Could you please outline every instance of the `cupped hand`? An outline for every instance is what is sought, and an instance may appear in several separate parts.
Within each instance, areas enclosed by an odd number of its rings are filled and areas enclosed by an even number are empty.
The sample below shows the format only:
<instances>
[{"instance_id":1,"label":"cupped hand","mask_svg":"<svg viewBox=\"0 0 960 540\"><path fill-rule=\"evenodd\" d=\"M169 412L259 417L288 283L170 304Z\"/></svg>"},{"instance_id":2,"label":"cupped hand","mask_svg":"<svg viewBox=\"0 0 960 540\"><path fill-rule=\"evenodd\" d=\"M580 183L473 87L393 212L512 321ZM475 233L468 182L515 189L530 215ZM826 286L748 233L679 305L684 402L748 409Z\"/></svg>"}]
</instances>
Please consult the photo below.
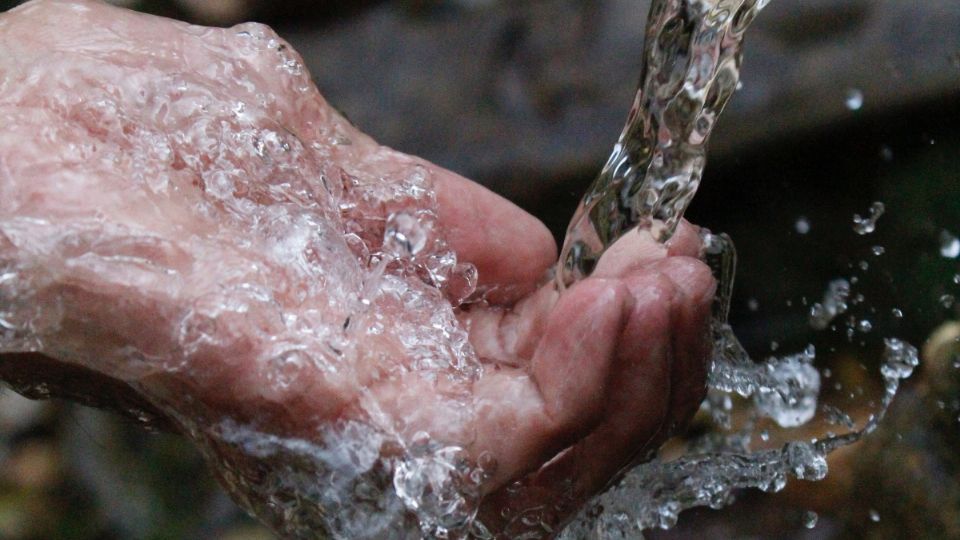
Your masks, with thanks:
<instances>
[{"instance_id":1,"label":"cupped hand","mask_svg":"<svg viewBox=\"0 0 960 540\"><path fill-rule=\"evenodd\" d=\"M485 188L429 163L378 145L337 114L317 92L296 53L267 28L253 23L228 29L204 28L129 12L94 2L34 1L0 16L0 256L0 353L40 383L77 366L128 389L199 443L237 500L288 535L303 536L314 526L340 536L383 536L399 527L462 528L475 514L491 533L508 539L526 533L550 536L591 495L601 490L627 466L655 449L694 413L703 395L714 279L700 260L698 231L684 223L670 244L662 246L645 233L631 233L605 254L593 276L560 293L546 277L557 256L551 236L539 221Z\"/></svg>"}]
</instances>

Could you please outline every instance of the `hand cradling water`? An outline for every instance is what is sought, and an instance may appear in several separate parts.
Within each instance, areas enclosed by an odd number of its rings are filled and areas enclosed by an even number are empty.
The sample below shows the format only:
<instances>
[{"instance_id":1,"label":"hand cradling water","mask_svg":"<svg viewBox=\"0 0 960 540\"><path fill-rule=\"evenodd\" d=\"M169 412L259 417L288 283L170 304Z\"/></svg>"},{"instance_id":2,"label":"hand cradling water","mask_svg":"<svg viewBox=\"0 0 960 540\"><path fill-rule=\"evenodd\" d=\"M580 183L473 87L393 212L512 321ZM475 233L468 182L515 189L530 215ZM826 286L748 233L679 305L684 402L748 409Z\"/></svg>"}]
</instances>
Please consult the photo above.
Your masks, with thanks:
<instances>
[{"instance_id":1,"label":"hand cradling water","mask_svg":"<svg viewBox=\"0 0 960 540\"><path fill-rule=\"evenodd\" d=\"M441 168L383 147L359 132L323 101L295 53L268 28L253 23L229 29L202 28L123 11L96 1L33 1L0 16L0 278L0 354L34 353L97 372L140 396L200 447L234 499L285 537L394 538L540 535L554 534L587 499L608 484L638 451L649 452L692 415L703 395L713 279L700 261L696 231L681 222L670 250L641 238L640 255L559 293L540 279L556 257L547 231L536 220L491 193ZM42 380L26 393L49 395Z\"/></svg>"},{"instance_id":2,"label":"hand cradling water","mask_svg":"<svg viewBox=\"0 0 960 540\"><path fill-rule=\"evenodd\" d=\"M709 134L738 80L742 34L765 1L657 1L650 11L643 83L618 146L572 222L558 274L563 296L551 286L535 288L553 253L507 242L487 258L477 245L496 237L547 236L536 221L442 169L379 146L347 123L322 100L296 54L265 26L205 29L114 10L96 2L33 2L0 17L0 71L0 352L37 352L110 375L142 394L200 446L236 500L282 534L297 538L548 537L638 454L647 457L691 415L703 395L705 341L713 284L697 257L704 250L721 284L714 308L714 355L706 410L724 426L688 444L681 457L642 464L584 510L565 537L628 535L645 528L671 526L683 509L699 505L724 506L738 487L782 490L789 476L817 480L826 474L825 454L875 428L900 383L916 365L916 350L897 339L887 340L883 374L887 390L880 410L860 431L753 450L752 420L768 417L784 428L806 423L816 408L820 381L812 349L759 364L748 358L725 321L736 261L732 245L723 235L697 234L680 220L699 183ZM599 264L603 251L636 225L646 230L620 246L642 246L642 261ZM751 400L748 427L732 424L733 394ZM450 199L463 214L450 218ZM596 265L603 279L588 276Z\"/></svg>"}]
</instances>

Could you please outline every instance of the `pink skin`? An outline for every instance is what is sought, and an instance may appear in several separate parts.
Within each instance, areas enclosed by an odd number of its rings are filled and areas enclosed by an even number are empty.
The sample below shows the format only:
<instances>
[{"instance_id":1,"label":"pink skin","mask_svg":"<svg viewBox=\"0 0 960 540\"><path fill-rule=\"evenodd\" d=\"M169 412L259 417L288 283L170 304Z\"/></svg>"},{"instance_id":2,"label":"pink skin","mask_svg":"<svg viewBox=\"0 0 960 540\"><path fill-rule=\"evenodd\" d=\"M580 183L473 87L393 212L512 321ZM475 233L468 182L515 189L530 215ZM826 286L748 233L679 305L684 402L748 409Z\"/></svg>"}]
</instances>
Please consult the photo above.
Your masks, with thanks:
<instances>
[{"instance_id":1,"label":"pink skin","mask_svg":"<svg viewBox=\"0 0 960 540\"><path fill-rule=\"evenodd\" d=\"M692 415L703 396L714 280L701 260L697 230L685 222L668 246L657 245L647 234L629 234L608 252L593 275L561 294L542 280L558 255L550 234L539 221L488 190L440 167L380 146L335 113L296 65L288 74L278 73L278 53L295 62L299 59L263 26L208 29L123 11L94 2L37 1L0 16L0 246L0 265L15 265L36 305L59 307L59 323L41 331L42 343L29 349L134 384L154 401L189 415L193 409L177 401L187 393L211 410L304 438L337 418L365 416L359 398L372 399L396 422L402 438L423 430L447 444L462 446L473 459L493 458L497 465L481 488L487 496L480 514L487 525L509 537L513 525L499 510L550 505L559 524L642 453L654 449ZM263 217L273 208L300 208L314 226L337 232L346 214L369 227L356 233L377 238L391 206L364 200L340 214L331 202L351 194L349 182L331 188L320 183L345 171L359 178L399 178L419 169L432 178L440 233L460 260L475 264L487 301L460 308L456 315L485 368L475 381L434 382L411 368L391 334L345 343L352 361L335 372L318 369L301 373L283 388L269 382L272 374L257 361L281 331L273 307L320 327L340 327L349 291L363 286L356 276L370 273L339 238L332 252L302 251L312 257L308 271L269 252L291 229L281 229L272 237ZM184 351L179 321L188 310L216 303L218 287L238 282L269 290L273 304L252 302L242 316L212 316L219 341ZM295 145L286 163L210 146L237 133L242 122L279 133ZM194 124L191 107L231 108L241 101L248 108L221 123ZM451 389L470 403L476 414L458 423L441 414ZM275 39L268 52L245 49L241 29ZM399 313L396 306L374 304L374 313L388 324L421 314ZM145 354L137 363L115 352L127 346ZM216 195L217 178L229 177L228 196ZM148 143L158 133L168 138L160 151ZM280 142L231 141L235 148Z\"/></svg>"}]
</instances>

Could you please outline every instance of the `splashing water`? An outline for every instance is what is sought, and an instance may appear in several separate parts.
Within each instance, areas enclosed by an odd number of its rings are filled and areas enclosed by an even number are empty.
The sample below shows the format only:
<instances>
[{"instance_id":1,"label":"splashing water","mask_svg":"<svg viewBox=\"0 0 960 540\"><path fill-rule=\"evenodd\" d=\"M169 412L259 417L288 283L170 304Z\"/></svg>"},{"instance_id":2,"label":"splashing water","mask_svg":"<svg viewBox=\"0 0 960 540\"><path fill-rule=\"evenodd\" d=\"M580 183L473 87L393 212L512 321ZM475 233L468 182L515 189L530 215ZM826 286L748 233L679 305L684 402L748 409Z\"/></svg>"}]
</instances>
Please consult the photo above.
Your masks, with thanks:
<instances>
[{"instance_id":1,"label":"splashing water","mask_svg":"<svg viewBox=\"0 0 960 540\"><path fill-rule=\"evenodd\" d=\"M809 319L810 326L817 330L821 330L826 329L837 316L846 312L848 308L847 302L850 295L850 283L845 279L840 278L830 282L821 302L816 303L810 308Z\"/></svg>"},{"instance_id":2,"label":"splashing water","mask_svg":"<svg viewBox=\"0 0 960 540\"><path fill-rule=\"evenodd\" d=\"M214 217L224 245L247 247L258 256L256 266L198 235L175 239L203 258L176 267L177 244L132 230L105 230L102 221L70 222L71 229L41 219L0 220L0 253L7 242L67 260L68 269L51 266L36 279L54 280L58 272L85 270L85 275L122 274L139 290L178 291L176 283L225 265L237 270L218 282L215 292L184 302L189 308L155 324L170 323L173 346L152 356L179 359L174 364L151 364L147 354L128 348L102 351L111 361L131 363L130 380L158 372L178 373L192 360L215 354L228 358L238 347L236 335L261 338L251 360L271 384L251 389L236 384L233 392L248 391L251 400L294 392L318 373L341 386L360 385L351 369L360 354L350 343L388 339L411 362L374 375L389 381L414 372L455 386L476 380L482 367L453 309L476 288L476 268L461 262L435 233L436 211L430 178L416 165L382 177L370 171L315 167L317 152L348 152L355 143L338 130L296 133L272 120L279 102L309 103L313 91L304 69L272 32L255 24L224 31L240 50L275 70L283 89L226 106L200 84L164 80L154 93L180 97L124 105L170 124L130 131L135 160L158 170L137 169L132 181L151 193L165 193L174 181L163 174L174 154L204 188L198 211ZM440 444L428 434L405 436L368 390L359 391L362 415L322 425L303 437L218 415L197 401L151 397L200 446L236 500L281 533L294 538L439 538L486 537L475 520L484 465L468 463L460 447ZM572 219L556 276L561 287L587 275L605 249L635 226L654 229L662 242L670 238L700 182L710 132L738 84L743 33L768 0L654 0L648 20L641 84L617 146ZM563 539L625 537L645 528L673 526L682 510L703 505L718 508L730 503L732 490L748 486L778 492L791 477L815 480L827 475L826 454L874 430L900 383L917 366L917 350L897 339L886 340L882 372L886 390L879 410L860 430L816 440L792 440L777 448L752 449L752 430L714 431L688 443L686 452L672 460L656 459L631 470L609 491L590 503L562 534ZM706 256L720 284L714 309L714 349L705 410L727 426L740 402L748 402L754 415L788 428L806 423L816 414L820 384L813 348L758 364L749 358L726 323L737 257L726 235L704 234ZM60 305L30 296L43 285L28 282L25 269L0 267L0 350L45 350L65 315ZM118 82L118 95L78 100L77 118L117 117L118 101L139 98ZM452 391L447 408L430 413L467 426L474 411ZM261 176L279 179L276 184L255 187L241 165L244 152L256 155ZM218 170L204 169L204 156L190 150L204 143L212 147ZM136 256L143 251L171 252L169 267ZM104 237L126 247L130 253L97 252ZM249 237L233 238L226 224L243 221ZM377 316L380 309L406 315L387 320ZM371 206L383 211L371 222L367 215ZM852 423L840 413L832 414L843 426Z\"/></svg>"},{"instance_id":3,"label":"splashing water","mask_svg":"<svg viewBox=\"0 0 960 540\"><path fill-rule=\"evenodd\" d=\"M917 349L895 338L886 339L881 371L885 389L879 408L860 429L846 413L828 404L822 407L829 423L847 428L847 433L820 438L788 441L779 448L752 448L756 420L766 417L785 429L807 424L816 414L822 377L813 363L817 354L811 345L800 353L757 363L749 357L726 322L737 260L732 241L724 235L703 234L706 258L719 282L714 311L714 355L708 381L709 393L702 407L713 420L716 430L687 442L686 451L670 460L658 458L634 468L607 492L590 502L560 536L565 539L639 537L644 529L673 527L683 510L699 506L719 508L731 503L734 489L753 488L774 492L784 488L788 477L817 481L827 476L826 454L875 430L897 392L901 380L910 376L918 361ZM698 186L705 163L706 144L720 112L738 84L743 32L766 2L736 1L662 1L654 1L648 21L641 84L622 134L603 170L588 190L568 228L557 274L560 287L589 275L604 250L634 227L650 229L656 221L662 223L655 236L664 243L670 238ZM830 283L822 302L810 307L810 325L823 331L836 316L846 312L851 283L839 278ZM875 202L866 217L854 216L854 231L861 235L872 233L885 209L883 203ZM753 398L742 414L750 419L744 426L733 430L734 402L730 397ZM849 94L846 105L853 111L862 107L862 93ZM816 526L817 516L812 513L803 520L807 528ZM796 230L804 235L810 227L803 217ZM771 439L766 429L757 436L763 444Z\"/></svg>"},{"instance_id":4,"label":"splashing water","mask_svg":"<svg viewBox=\"0 0 960 540\"><path fill-rule=\"evenodd\" d=\"M875 231L878 219L885 213L885 205L881 202L875 202L870 206L868 217L863 217L856 213L853 217L853 228L856 233L860 235L864 235L869 234Z\"/></svg>"}]
</instances>

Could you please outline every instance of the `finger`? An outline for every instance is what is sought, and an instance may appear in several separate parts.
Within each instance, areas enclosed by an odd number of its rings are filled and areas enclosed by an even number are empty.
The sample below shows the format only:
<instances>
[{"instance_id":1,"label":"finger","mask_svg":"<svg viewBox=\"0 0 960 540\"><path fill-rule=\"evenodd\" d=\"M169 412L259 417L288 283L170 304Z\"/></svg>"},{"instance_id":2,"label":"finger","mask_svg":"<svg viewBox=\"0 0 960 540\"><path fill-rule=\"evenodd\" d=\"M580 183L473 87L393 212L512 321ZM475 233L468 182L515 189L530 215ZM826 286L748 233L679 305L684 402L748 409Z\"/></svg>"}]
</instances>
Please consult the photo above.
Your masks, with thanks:
<instances>
[{"instance_id":1,"label":"finger","mask_svg":"<svg viewBox=\"0 0 960 540\"><path fill-rule=\"evenodd\" d=\"M626 280L634 300L634 306L618 347L619 352L613 372L610 396L603 422L587 437L526 479L521 489L503 490L490 496L486 502L481 516L484 522L507 532L504 537L518 536L526 532L523 523L547 523L555 528L560 526L564 516L571 514L594 493L602 489L639 455L656 449L669 434L669 426L687 418L691 412L691 404L701 399L708 350L701 341L694 346L683 341L706 335L710 297L714 286L708 270L698 261L680 258L674 263L661 265ZM548 502L554 511L534 521L520 512L505 519L499 514L502 508L520 509L541 506Z\"/></svg>"},{"instance_id":2,"label":"finger","mask_svg":"<svg viewBox=\"0 0 960 540\"><path fill-rule=\"evenodd\" d=\"M547 269L556 262L557 250L552 235L543 223L509 201L484 187L445 169L434 166L434 181L437 197L439 219L449 244L457 254L459 259L474 264L479 270L479 286L495 287L486 298L493 303L508 303L529 294L541 281Z\"/></svg>"},{"instance_id":3,"label":"finger","mask_svg":"<svg viewBox=\"0 0 960 540\"><path fill-rule=\"evenodd\" d=\"M681 220L674 234L666 244L657 241L654 236L655 230L635 229L624 235L608 248L600 259L592 275L596 277L607 278L627 277L639 271L652 262L674 256L684 256L698 258L702 249L698 228L685 220Z\"/></svg>"},{"instance_id":4,"label":"finger","mask_svg":"<svg viewBox=\"0 0 960 540\"><path fill-rule=\"evenodd\" d=\"M682 256L696 258L702 258L703 243L700 236L700 228L684 219L681 219L674 234L666 244L669 256Z\"/></svg>"},{"instance_id":5,"label":"finger","mask_svg":"<svg viewBox=\"0 0 960 540\"><path fill-rule=\"evenodd\" d=\"M467 307L458 314L458 318L468 332L471 343L482 361L519 367L528 365L544 333L552 311L560 296L554 285L550 284L523 299L511 308L478 304Z\"/></svg>"},{"instance_id":6,"label":"finger","mask_svg":"<svg viewBox=\"0 0 960 540\"><path fill-rule=\"evenodd\" d=\"M662 259L668 255L667 248L662 244L656 241L649 230L635 229L622 236L603 253L592 275L601 278L620 278L636 273L651 262Z\"/></svg>"},{"instance_id":7,"label":"finger","mask_svg":"<svg viewBox=\"0 0 960 540\"><path fill-rule=\"evenodd\" d=\"M504 508L522 509L547 504L556 510L549 525L557 526L562 517L572 512L592 494L602 488L659 429L666 415L669 401L670 373L669 351L670 305L675 289L669 280L655 273L648 272L634 278L629 285L634 300L629 319L618 342L618 351L605 418L595 431L525 480L522 489L503 490L490 496L486 502L482 518L484 522L506 532L505 537L518 536L530 531L522 529L524 521L519 513L503 521L497 509Z\"/></svg>"},{"instance_id":8,"label":"finger","mask_svg":"<svg viewBox=\"0 0 960 540\"><path fill-rule=\"evenodd\" d=\"M488 451L498 459L498 467L489 489L541 464L573 441L582 437L596 426L603 411L615 345L633 306L629 293L621 283L590 279L576 285L558 301L530 365L532 378L518 370L504 369L486 375L475 387L477 427L476 456Z\"/></svg>"},{"instance_id":9,"label":"finger","mask_svg":"<svg viewBox=\"0 0 960 540\"><path fill-rule=\"evenodd\" d=\"M695 413L705 395L706 389L705 385L709 356L712 346L710 331L711 306L716 288L716 282L707 266L697 259L676 256L655 263L650 267L670 279L679 292L680 301L674 303L672 311L672 336L674 356L671 378L671 399L667 433L671 435Z\"/></svg>"}]
</instances>

